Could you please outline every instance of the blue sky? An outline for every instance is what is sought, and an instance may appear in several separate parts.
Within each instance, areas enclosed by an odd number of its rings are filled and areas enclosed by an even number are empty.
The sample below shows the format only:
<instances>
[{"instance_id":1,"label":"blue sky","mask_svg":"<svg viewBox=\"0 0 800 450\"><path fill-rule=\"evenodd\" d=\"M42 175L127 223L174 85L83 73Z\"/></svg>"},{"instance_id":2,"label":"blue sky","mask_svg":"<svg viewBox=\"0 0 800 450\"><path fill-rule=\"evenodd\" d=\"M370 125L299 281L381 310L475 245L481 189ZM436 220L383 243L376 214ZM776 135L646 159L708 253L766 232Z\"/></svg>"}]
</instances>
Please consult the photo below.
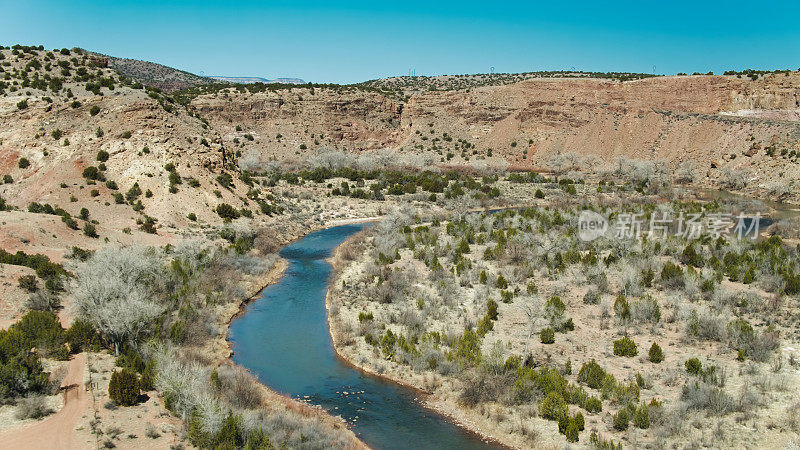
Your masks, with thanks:
<instances>
[{"instance_id":1,"label":"blue sky","mask_svg":"<svg viewBox=\"0 0 800 450\"><path fill-rule=\"evenodd\" d=\"M330 2L290 1L235 2L205 1L22 1L0 0L0 44L43 44L47 49L77 46L116 56L148 60L207 75L283 77L299 77L308 81L346 83L407 73L412 67L418 75L488 72L492 66L497 73L575 68L579 70L651 72L656 65L656 73L701 72L748 68L769 69L800 68L800 2L794 1L615 1L482 2L426 1L384 2L372 1Z\"/></svg>"}]
</instances>

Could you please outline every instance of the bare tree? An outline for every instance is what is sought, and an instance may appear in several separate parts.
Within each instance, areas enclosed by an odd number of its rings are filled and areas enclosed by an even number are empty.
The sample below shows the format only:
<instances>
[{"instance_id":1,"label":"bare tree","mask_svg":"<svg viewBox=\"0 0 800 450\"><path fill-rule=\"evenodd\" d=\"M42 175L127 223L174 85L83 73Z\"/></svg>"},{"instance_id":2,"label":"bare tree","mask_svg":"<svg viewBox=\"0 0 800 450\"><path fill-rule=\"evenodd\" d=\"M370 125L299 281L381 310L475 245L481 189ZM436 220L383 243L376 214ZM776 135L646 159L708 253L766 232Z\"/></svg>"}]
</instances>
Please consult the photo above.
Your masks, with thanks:
<instances>
[{"instance_id":1,"label":"bare tree","mask_svg":"<svg viewBox=\"0 0 800 450\"><path fill-rule=\"evenodd\" d=\"M246 150L244 154L238 160L238 164L240 168L245 171L262 171L264 166L262 161L260 152L253 148Z\"/></svg>"},{"instance_id":2,"label":"bare tree","mask_svg":"<svg viewBox=\"0 0 800 450\"><path fill-rule=\"evenodd\" d=\"M794 180L790 180L783 178L770 183L766 188L769 195L775 197L782 202L784 201L792 195L797 193L798 189Z\"/></svg>"},{"instance_id":3,"label":"bare tree","mask_svg":"<svg viewBox=\"0 0 800 450\"><path fill-rule=\"evenodd\" d=\"M542 310L543 306L541 300L537 297L526 297L521 299L517 302L527 319L528 329L525 348L523 355L528 355L531 338L535 331L535 328L539 318L542 316Z\"/></svg>"},{"instance_id":4,"label":"bare tree","mask_svg":"<svg viewBox=\"0 0 800 450\"><path fill-rule=\"evenodd\" d=\"M308 159L308 164L313 168L325 168L331 170L336 170L350 164L351 160L351 156L339 150L323 150Z\"/></svg>"},{"instance_id":5,"label":"bare tree","mask_svg":"<svg viewBox=\"0 0 800 450\"><path fill-rule=\"evenodd\" d=\"M748 185L752 176L752 172L748 169L744 168L735 168L728 166L721 170L722 176L722 182L724 186L733 189L742 189Z\"/></svg>"},{"instance_id":6,"label":"bare tree","mask_svg":"<svg viewBox=\"0 0 800 450\"><path fill-rule=\"evenodd\" d=\"M557 179L569 170L569 164L567 160L563 154L557 154L550 157L547 162L547 165L552 172Z\"/></svg>"},{"instance_id":7,"label":"bare tree","mask_svg":"<svg viewBox=\"0 0 800 450\"><path fill-rule=\"evenodd\" d=\"M694 182L696 175L695 170L695 166L694 162L690 161L684 161L678 166L676 170L677 182L682 183L690 183Z\"/></svg>"},{"instance_id":8,"label":"bare tree","mask_svg":"<svg viewBox=\"0 0 800 450\"><path fill-rule=\"evenodd\" d=\"M163 275L163 267L154 250L142 247L101 248L84 264L76 271L77 279L74 290L76 314L90 322L113 343L116 352L119 353L119 345L128 342L136 345L138 338L164 310L163 306L153 301L156 286L160 285Z\"/></svg>"}]
</instances>

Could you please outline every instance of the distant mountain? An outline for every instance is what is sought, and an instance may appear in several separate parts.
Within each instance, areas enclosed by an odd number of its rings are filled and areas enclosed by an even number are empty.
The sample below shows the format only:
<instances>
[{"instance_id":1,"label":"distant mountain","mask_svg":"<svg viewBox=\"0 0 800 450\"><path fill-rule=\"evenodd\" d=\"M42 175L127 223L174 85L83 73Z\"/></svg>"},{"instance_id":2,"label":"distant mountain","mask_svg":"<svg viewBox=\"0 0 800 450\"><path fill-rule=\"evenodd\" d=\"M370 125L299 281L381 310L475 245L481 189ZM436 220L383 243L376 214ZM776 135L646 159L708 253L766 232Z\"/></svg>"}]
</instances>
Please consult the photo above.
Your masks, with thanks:
<instances>
[{"instance_id":1,"label":"distant mountain","mask_svg":"<svg viewBox=\"0 0 800 450\"><path fill-rule=\"evenodd\" d=\"M214 81L188 72L155 63L132 59L115 57L92 52L86 52L95 59L95 63L103 67L109 67L121 74L133 80L148 86L152 86L170 92L198 85L215 83Z\"/></svg>"},{"instance_id":2,"label":"distant mountain","mask_svg":"<svg viewBox=\"0 0 800 450\"><path fill-rule=\"evenodd\" d=\"M297 78L277 78L272 80L260 77L235 77L213 76L206 77L208 78L219 81L234 83L239 84L268 83L293 84L306 84L304 80Z\"/></svg>"}]
</instances>

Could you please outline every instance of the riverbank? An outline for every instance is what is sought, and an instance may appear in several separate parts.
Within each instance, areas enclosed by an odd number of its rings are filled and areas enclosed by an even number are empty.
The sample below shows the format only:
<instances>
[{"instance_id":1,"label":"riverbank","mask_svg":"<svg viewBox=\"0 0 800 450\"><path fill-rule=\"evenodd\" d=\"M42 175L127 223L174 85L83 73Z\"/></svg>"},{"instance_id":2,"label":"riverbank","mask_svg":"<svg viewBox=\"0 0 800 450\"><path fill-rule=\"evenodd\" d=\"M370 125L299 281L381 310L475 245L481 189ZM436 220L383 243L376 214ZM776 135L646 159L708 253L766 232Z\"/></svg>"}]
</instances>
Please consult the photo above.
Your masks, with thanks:
<instances>
[{"instance_id":1,"label":"riverbank","mask_svg":"<svg viewBox=\"0 0 800 450\"><path fill-rule=\"evenodd\" d=\"M211 343L207 354L212 356L212 364L216 366L227 365L242 367L233 361L233 344L229 339L229 328L234 321L246 313L248 305L259 298L266 288L280 281L289 266L289 262L285 259L279 257L269 271L259 277L244 277L240 283L246 294L241 301L228 304L219 315L219 324L220 334ZM346 429L353 441L349 448L358 449L365 449L370 448L356 437L345 420L339 416L332 415L319 406L306 403L276 392L253 376L254 381L267 403L297 412L307 417L314 418L336 429ZM291 235L282 235L278 246L282 248L302 238L312 232L339 225L373 222L381 219L380 215L360 218L353 218L320 222L293 227L290 231Z\"/></svg>"},{"instance_id":2,"label":"riverbank","mask_svg":"<svg viewBox=\"0 0 800 450\"><path fill-rule=\"evenodd\" d=\"M227 304L220 313L218 325L220 332L216 338L210 342L204 353L210 357L210 364L215 367L226 365L241 367L232 360L233 353L232 344L228 339L229 327L234 320L245 313L248 305L259 298L264 289L278 282L283 276L289 265L287 260L279 257L270 269L262 275L254 277L245 276L240 283L246 294L241 301ZM336 430L346 430L351 441L346 449L365 449L369 448L349 429L346 422L340 417L331 415L318 406L308 404L291 398L275 391L251 374L253 383L261 394L268 411L275 412L290 411L318 421ZM307 230L297 236L286 240L291 241L303 236Z\"/></svg>"},{"instance_id":3,"label":"riverbank","mask_svg":"<svg viewBox=\"0 0 800 450\"><path fill-rule=\"evenodd\" d=\"M325 297L325 305L328 315L328 329L335 353L345 362L358 370L371 375L403 386L419 393L420 403L428 409L449 419L455 424L485 441L509 448L525 448L529 445L507 434L489 419L477 411L461 407L451 400L438 395L443 386L435 384L449 381L437 377L436 375L418 374L390 361L380 360L387 365L379 369L369 355L353 351L356 347L347 344L348 340L338 325L340 306L337 299L335 286L332 284ZM334 251L331 257L326 260L333 268L332 279L336 279L342 270L346 270L349 262L345 254L349 252L351 246L361 238L362 232L349 238ZM436 385L436 389L430 388Z\"/></svg>"}]
</instances>

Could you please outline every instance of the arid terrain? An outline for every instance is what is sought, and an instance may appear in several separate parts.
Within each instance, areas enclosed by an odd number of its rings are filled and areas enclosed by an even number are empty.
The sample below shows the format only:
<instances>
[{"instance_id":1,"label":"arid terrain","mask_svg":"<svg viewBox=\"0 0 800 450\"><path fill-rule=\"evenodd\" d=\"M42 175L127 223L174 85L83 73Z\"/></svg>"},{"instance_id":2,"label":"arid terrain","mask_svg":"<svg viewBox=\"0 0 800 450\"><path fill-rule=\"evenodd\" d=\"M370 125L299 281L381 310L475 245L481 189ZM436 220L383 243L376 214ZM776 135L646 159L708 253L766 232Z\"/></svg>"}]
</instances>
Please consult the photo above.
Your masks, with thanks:
<instances>
[{"instance_id":1,"label":"arid terrain","mask_svg":"<svg viewBox=\"0 0 800 450\"><path fill-rule=\"evenodd\" d=\"M345 244L333 260L336 273L328 301L331 331L337 351L352 364L429 392L428 404L476 431L514 448L562 447L577 412L585 422L577 444L609 448L609 440L626 447L709 446L782 447L798 441L796 301L798 222L793 204L800 203L800 72L654 77L635 74L543 73L391 78L350 85L228 84L151 63L105 56L85 50L16 46L0 50L0 365L25 372L25 383L0 374L0 441L53 443L58 433L70 435L62 447L196 447L285 445L291 448L364 448L342 419L273 392L231 362L226 329L243 304L279 278L286 265L276 252L285 244L323 227L368 219L379 224ZM580 209L610 213L669 211L761 213L777 219L760 237L770 244L673 240L656 249L651 241L580 243L574 235ZM142 394L124 407L125 390L109 387L124 372ZM594 359L610 377L588 386L580 368ZM560 395L567 417L543 413L541 403L551 394ZM615 356L612 343L624 337L636 341L637 357ZM651 363L647 352L655 341L663 348L663 362ZM564 321L545 310L558 297ZM697 357L704 368L687 374L687 359ZM407 342L384 345L387 329ZM616 427L621 410L631 414L630 425ZM541 342L544 327L554 332L554 344ZM706 202L717 189L734 197ZM586 406L586 396L601 401L602 410ZM491 215L485 210L530 207ZM491 300L496 314L486 320Z\"/></svg>"}]
</instances>

